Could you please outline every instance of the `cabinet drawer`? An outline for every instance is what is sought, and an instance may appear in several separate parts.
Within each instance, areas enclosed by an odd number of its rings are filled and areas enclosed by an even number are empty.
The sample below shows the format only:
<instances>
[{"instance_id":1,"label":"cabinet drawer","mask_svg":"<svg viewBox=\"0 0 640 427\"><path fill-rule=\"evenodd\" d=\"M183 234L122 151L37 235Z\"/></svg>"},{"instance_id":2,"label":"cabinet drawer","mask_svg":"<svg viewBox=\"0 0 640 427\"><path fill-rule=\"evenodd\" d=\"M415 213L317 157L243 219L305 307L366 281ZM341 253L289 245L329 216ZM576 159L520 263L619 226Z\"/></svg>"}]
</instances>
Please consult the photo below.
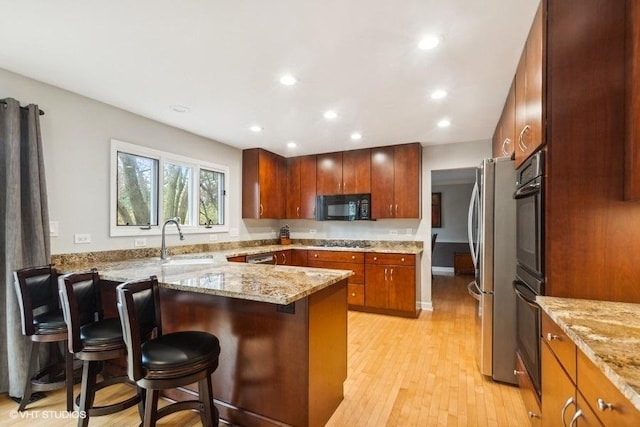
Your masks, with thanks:
<instances>
[{"instance_id":1,"label":"cabinet drawer","mask_svg":"<svg viewBox=\"0 0 640 427\"><path fill-rule=\"evenodd\" d=\"M349 283L348 288L348 304L353 305L364 306L365 296L365 290L364 285L360 284L355 284Z\"/></svg>"},{"instance_id":2,"label":"cabinet drawer","mask_svg":"<svg viewBox=\"0 0 640 427\"><path fill-rule=\"evenodd\" d=\"M349 284L364 284L365 280L365 269L364 264L342 262L328 261L320 261L310 258L308 262L308 267L332 269L349 270L354 271L354 275L348 278Z\"/></svg>"},{"instance_id":3,"label":"cabinet drawer","mask_svg":"<svg viewBox=\"0 0 640 427\"><path fill-rule=\"evenodd\" d=\"M578 351L577 360L577 367L578 373L577 386L580 391L589 405L597 415L604 425L611 426L640 426L640 413L631 403L591 361L586 357L582 351ZM612 404L610 408L604 407L600 410L599 400L603 404Z\"/></svg>"},{"instance_id":4,"label":"cabinet drawer","mask_svg":"<svg viewBox=\"0 0 640 427\"><path fill-rule=\"evenodd\" d=\"M574 383L576 382L576 347L572 340L566 336L566 335L556 323L544 312L542 315L542 324L541 328L542 332L542 338L548 345L558 359L569 376Z\"/></svg>"},{"instance_id":5,"label":"cabinet drawer","mask_svg":"<svg viewBox=\"0 0 640 427\"><path fill-rule=\"evenodd\" d=\"M352 263L364 263L364 253L360 252L344 251L318 251L310 250L308 256L309 263L310 262L315 260L320 261L349 262Z\"/></svg>"},{"instance_id":6,"label":"cabinet drawer","mask_svg":"<svg viewBox=\"0 0 640 427\"><path fill-rule=\"evenodd\" d=\"M367 264L386 265L394 265L415 266L415 255L411 254L383 253L367 253L365 259Z\"/></svg>"},{"instance_id":7,"label":"cabinet drawer","mask_svg":"<svg viewBox=\"0 0 640 427\"><path fill-rule=\"evenodd\" d=\"M577 419L577 425L580 427L599 427L603 426L599 419L595 413L592 409L587 403L585 399L580 392L577 392L577 406L581 412L580 416Z\"/></svg>"},{"instance_id":8,"label":"cabinet drawer","mask_svg":"<svg viewBox=\"0 0 640 427\"><path fill-rule=\"evenodd\" d=\"M542 414L541 406L534 387L529 375L521 359L520 355L516 352L516 377L522 398L532 427L538 427L542 425L541 420L541 412Z\"/></svg>"}]
</instances>

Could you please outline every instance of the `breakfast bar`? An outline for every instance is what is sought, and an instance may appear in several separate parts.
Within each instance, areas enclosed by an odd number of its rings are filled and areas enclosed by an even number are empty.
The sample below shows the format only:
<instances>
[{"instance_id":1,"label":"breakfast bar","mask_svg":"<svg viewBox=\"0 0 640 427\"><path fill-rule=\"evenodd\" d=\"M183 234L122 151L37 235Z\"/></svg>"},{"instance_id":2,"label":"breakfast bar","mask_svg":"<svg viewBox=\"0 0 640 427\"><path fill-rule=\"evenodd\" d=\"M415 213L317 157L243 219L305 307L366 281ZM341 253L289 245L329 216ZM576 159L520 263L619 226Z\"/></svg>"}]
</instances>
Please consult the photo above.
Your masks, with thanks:
<instances>
[{"instance_id":1,"label":"breakfast bar","mask_svg":"<svg viewBox=\"0 0 640 427\"><path fill-rule=\"evenodd\" d=\"M163 331L168 332L183 330L197 330L211 332L219 338L221 347L219 366L213 375L213 393L221 418L240 426L321 426L327 422L343 398L343 384L347 375L347 281L352 271L266 265L227 263L225 258L215 254L201 254L197 256L177 257L167 261L150 258L94 263L104 284L103 295L106 306L115 307L115 287L121 282L156 275L161 288ZM198 389L194 386L168 392L168 398L183 399Z\"/></svg>"}]
</instances>

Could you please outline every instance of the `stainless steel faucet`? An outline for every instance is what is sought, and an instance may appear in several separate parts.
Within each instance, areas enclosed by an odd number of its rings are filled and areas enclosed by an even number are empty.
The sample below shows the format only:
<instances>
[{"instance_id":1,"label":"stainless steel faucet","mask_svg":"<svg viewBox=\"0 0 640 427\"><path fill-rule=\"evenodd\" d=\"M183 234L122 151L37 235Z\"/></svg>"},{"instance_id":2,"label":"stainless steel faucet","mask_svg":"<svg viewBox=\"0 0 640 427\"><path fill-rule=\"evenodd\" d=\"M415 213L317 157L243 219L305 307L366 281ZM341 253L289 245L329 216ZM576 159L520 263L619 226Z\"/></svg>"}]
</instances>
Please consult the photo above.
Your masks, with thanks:
<instances>
[{"instance_id":1,"label":"stainless steel faucet","mask_svg":"<svg viewBox=\"0 0 640 427\"><path fill-rule=\"evenodd\" d=\"M177 227L180 238L180 240L184 240L184 235L182 234L179 222L180 219L178 217L174 217L165 221L162 228L161 254L160 256L162 260L168 259L168 250L166 246L165 237L165 230L168 223L174 223Z\"/></svg>"}]
</instances>

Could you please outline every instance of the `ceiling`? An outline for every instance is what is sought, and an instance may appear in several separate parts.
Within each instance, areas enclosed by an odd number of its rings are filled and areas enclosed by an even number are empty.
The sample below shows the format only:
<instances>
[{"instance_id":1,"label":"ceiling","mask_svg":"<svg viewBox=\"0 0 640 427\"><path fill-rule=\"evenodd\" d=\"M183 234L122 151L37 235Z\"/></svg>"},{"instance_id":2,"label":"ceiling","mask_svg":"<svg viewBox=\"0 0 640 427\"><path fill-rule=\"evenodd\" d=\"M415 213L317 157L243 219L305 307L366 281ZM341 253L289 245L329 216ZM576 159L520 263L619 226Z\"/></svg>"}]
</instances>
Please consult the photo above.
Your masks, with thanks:
<instances>
[{"instance_id":1,"label":"ceiling","mask_svg":"<svg viewBox=\"0 0 640 427\"><path fill-rule=\"evenodd\" d=\"M425 145L490 139L499 116L539 0L321 0L200 0L72 1L0 0L0 67L238 148L261 147L288 156L421 141ZM426 33L440 36L441 44L433 50L421 50L416 45ZM299 80L294 86L283 86L278 79L287 72ZM449 93L445 99L433 101L429 93L441 87ZM327 109L339 115L331 121L322 116ZM451 126L439 129L437 122L446 117ZM175 112L171 105L187 106L189 112ZM362 139L354 142L349 136L360 131ZM264 129L256 133L248 128L257 124ZM298 145L293 150L286 145L293 140Z\"/></svg>"}]
</instances>

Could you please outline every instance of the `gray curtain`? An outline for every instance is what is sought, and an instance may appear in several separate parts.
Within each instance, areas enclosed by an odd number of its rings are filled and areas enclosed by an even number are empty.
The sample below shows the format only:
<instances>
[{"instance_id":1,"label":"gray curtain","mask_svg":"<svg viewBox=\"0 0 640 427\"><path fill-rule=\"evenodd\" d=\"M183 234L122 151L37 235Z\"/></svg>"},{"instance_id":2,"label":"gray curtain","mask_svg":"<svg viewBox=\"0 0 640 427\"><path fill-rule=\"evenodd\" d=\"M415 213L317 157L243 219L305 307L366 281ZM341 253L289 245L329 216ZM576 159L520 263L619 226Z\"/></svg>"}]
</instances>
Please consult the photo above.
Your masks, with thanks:
<instances>
[{"instance_id":1,"label":"gray curtain","mask_svg":"<svg viewBox=\"0 0 640 427\"><path fill-rule=\"evenodd\" d=\"M0 222L2 226L0 233L0 324L0 392L8 392L12 396L21 396L27 372L29 340L21 334L20 317L16 294L13 285L13 271L25 267L49 264L50 260L49 221L44 167L39 118L39 109L35 104L22 108L16 99L6 98L0 104Z\"/></svg>"}]
</instances>

